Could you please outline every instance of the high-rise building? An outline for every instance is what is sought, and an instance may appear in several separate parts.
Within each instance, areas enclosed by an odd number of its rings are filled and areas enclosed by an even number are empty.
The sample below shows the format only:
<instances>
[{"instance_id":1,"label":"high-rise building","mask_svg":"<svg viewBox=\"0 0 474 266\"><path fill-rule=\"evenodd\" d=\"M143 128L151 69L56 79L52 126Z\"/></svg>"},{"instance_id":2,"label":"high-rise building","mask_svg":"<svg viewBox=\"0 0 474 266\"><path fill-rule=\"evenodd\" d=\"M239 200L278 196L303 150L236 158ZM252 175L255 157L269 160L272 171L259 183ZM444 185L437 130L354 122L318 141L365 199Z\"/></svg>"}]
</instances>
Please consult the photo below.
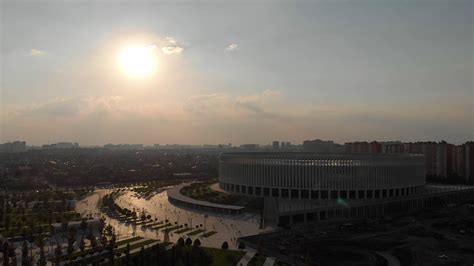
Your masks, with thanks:
<instances>
[{"instance_id":1,"label":"high-rise building","mask_svg":"<svg viewBox=\"0 0 474 266\"><path fill-rule=\"evenodd\" d=\"M17 153L18 152L22 152L26 150L26 142L24 141L13 141L15 142L10 142L2 144L0 144L0 151Z\"/></svg>"},{"instance_id":2,"label":"high-rise building","mask_svg":"<svg viewBox=\"0 0 474 266\"><path fill-rule=\"evenodd\" d=\"M474 142L470 141L456 147L455 153L456 161L456 171L459 176L465 180L470 183L474 183Z\"/></svg>"},{"instance_id":3,"label":"high-rise building","mask_svg":"<svg viewBox=\"0 0 474 266\"><path fill-rule=\"evenodd\" d=\"M340 153L344 152L344 148L342 145L335 143L332 141L325 141L318 139L314 140L305 140L303 143L303 151L306 152L327 153Z\"/></svg>"},{"instance_id":4,"label":"high-rise building","mask_svg":"<svg viewBox=\"0 0 474 266\"><path fill-rule=\"evenodd\" d=\"M405 151L405 144L400 141L391 141L387 142L382 142L380 143L381 147L381 152L384 153L404 153Z\"/></svg>"},{"instance_id":5,"label":"high-rise building","mask_svg":"<svg viewBox=\"0 0 474 266\"><path fill-rule=\"evenodd\" d=\"M370 150L371 145L367 142L366 141L362 142L353 142L345 143L345 152L348 153L370 153L371 148Z\"/></svg>"},{"instance_id":6,"label":"high-rise building","mask_svg":"<svg viewBox=\"0 0 474 266\"><path fill-rule=\"evenodd\" d=\"M437 143L435 142L423 142L407 143L407 152L414 154L421 154L425 155L426 165L426 172L427 176L438 177L447 177L447 163L448 159L447 154L448 145L445 141Z\"/></svg>"},{"instance_id":7,"label":"high-rise building","mask_svg":"<svg viewBox=\"0 0 474 266\"><path fill-rule=\"evenodd\" d=\"M257 144L243 144L239 146L241 147L240 148L246 151L254 151L258 149L259 145Z\"/></svg>"},{"instance_id":8,"label":"high-rise building","mask_svg":"<svg viewBox=\"0 0 474 266\"><path fill-rule=\"evenodd\" d=\"M275 150L279 150L280 148L280 142L278 141L273 141L272 144L272 149Z\"/></svg>"}]
</instances>

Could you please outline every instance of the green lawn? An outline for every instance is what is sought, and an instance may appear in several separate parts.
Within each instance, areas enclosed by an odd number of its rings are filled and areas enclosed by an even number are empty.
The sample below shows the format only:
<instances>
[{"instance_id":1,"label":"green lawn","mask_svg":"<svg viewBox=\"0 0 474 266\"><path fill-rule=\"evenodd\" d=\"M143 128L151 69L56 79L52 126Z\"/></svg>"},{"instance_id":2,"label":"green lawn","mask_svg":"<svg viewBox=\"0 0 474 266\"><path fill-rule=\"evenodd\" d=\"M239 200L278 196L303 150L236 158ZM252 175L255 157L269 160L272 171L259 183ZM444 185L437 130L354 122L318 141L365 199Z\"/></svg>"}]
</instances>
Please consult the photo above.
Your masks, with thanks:
<instances>
[{"instance_id":1,"label":"green lawn","mask_svg":"<svg viewBox=\"0 0 474 266\"><path fill-rule=\"evenodd\" d=\"M181 229L175 232L176 234L180 234L188 231L193 230L193 228L185 228Z\"/></svg>"},{"instance_id":2,"label":"green lawn","mask_svg":"<svg viewBox=\"0 0 474 266\"><path fill-rule=\"evenodd\" d=\"M206 238L211 236L217 233L216 231L212 231L208 232L202 235L202 237Z\"/></svg>"},{"instance_id":3,"label":"green lawn","mask_svg":"<svg viewBox=\"0 0 474 266\"><path fill-rule=\"evenodd\" d=\"M230 204L230 205L234 204L242 198L240 196L219 192L213 190L209 187L216 181L211 181L213 182L195 183L188 186L183 187L180 192L184 195L193 199L205 201L222 204Z\"/></svg>"},{"instance_id":4,"label":"green lawn","mask_svg":"<svg viewBox=\"0 0 474 266\"><path fill-rule=\"evenodd\" d=\"M203 232L205 232L205 230L199 229L194 231L193 231L187 234L189 236L191 236L199 234Z\"/></svg>"},{"instance_id":5,"label":"green lawn","mask_svg":"<svg viewBox=\"0 0 474 266\"><path fill-rule=\"evenodd\" d=\"M181 227L178 225L175 226L166 228L161 231L164 232L170 232L174 230L178 229Z\"/></svg>"},{"instance_id":6,"label":"green lawn","mask_svg":"<svg viewBox=\"0 0 474 266\"><path fill-rule=\"evenodd\" d=\"M124 245L125 244L136 241L142 239L142 237L136 236L134 237L123 239L116 241L116 246Z\"/></svg>"},{"instance_id":7,"label":"green lawn","mask_svg":"<svg viewBox=\"0 0 474 266\"><path fill-rule=\"evenodd\" d=\"M157 243L157 240L152 239L148 239L144 241L139 243L134 243L130 244L130 250L132 250L136 248L140 248L140 247L148 245ZM121 253L125 251L126 250L126 246L125 246L121 248L118 248L114 251L117 253Z\"/></svg>"},{"instance_id":8,"label":"green lawn","mask_svg":"<svg viewBox=\"0 0 474 266\"><path fill-rule=\"evenodd\" d=\"M168 224L160 225L151 227L151 229L158 230L168 227L172 226L169 222Z\"/></svg>"},{"instance_id":9,"label":"green lawn","mask_svg":"<svg viewBox=\"0 0 474 266\"><path fill-rule=\"evenodd\" d=\"M264 263L266 259L266 256L264 256L260 254L257 253L251 260L248 265L251 266L263 266Z\"/></svg>"},{"instance_id":10,"label":"green lawn","mask_svg":"<svg viewBox=\"0 0 474 266\"><path fill-rule=\"evenodd\" d=\"M245 251L231 250L226 250L211 248L203 247L204 251L209 254L213 257L213 261L212 266L228 266L226 265L232 266L237 265L238 261L245 255Z\"/></svg>"}]
</instances>

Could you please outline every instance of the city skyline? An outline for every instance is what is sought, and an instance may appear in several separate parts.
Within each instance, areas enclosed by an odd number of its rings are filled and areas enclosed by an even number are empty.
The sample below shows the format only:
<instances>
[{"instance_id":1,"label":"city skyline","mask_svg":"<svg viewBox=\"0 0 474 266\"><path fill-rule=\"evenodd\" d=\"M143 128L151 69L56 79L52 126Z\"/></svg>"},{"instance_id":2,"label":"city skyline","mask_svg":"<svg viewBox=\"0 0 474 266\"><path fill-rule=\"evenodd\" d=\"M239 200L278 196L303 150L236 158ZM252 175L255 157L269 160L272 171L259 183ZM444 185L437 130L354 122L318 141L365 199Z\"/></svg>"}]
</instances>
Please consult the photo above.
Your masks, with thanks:
<instances>
[{"instance_id":1,"label":"city skyline","mask_svg":"<svg viewBox=\"0 0 474 266\"><path fill-rule=\"evenodd\" d=\"M0 132L0 143L20 139L36 145L50 142L75 141L88 145L112 143L266 143L274 139L301 142L306 139L332 139L339 143L356 140L399 140L403 141L430 140L460 144L473 138L473 74L472 1L414 1L299 2L291 5L285 2L241 4L236 2L195 4L190 3L132 2L109 3L92 1L61 3L54 1L29 2L2 1L2 66ZM126 50L131 44L137 43L159 59L151 62L148 57L139 59L142 51ZM134 64L140 67L126 68Z\"/></svg>"},{"instance_id":2,"label":"city skyline","mask_svg":"<svg viewBox=\"0 0 474 266\"><path fill-rule=\"evenodd\" d=\"M201 147L212 146L221 146L223 145L227 147L241 147L247 145L255 145L263 147L274 147L276 142L278 142L278 148L282 145L295 146L303 146L307 142L319 141L323 143L331 143L331 145L337 145L344 146L345 144L358 143L362 143L369 144L373 143L386 144L398 144L421 143L449 144L459 146L468 143L472 143L474 140L466 140L459 143L453 143L442 140L438 141L430 140L415 140L411 141L393 140L378 140L374 139L370 140L350 140L342 142L339 142L331 140L324 140L316 138L293 142L286 140L273 140L261 143L234 143L230 142L224 143L151 143L129 143L125 142L121 143L111 143L111 142L95 144L85 144L74 141L58 141L56 142L50 141L46 143L30 143L24 140L8 140L4 142L0 142L0 145L7 144L24 143L28 147L39 147L59 144L66 145L70 145L76 147L86 148L91 147L103 147L109 145L141 145L144 147L154 147L179 146Z\"/></svg>"}]
</instances>

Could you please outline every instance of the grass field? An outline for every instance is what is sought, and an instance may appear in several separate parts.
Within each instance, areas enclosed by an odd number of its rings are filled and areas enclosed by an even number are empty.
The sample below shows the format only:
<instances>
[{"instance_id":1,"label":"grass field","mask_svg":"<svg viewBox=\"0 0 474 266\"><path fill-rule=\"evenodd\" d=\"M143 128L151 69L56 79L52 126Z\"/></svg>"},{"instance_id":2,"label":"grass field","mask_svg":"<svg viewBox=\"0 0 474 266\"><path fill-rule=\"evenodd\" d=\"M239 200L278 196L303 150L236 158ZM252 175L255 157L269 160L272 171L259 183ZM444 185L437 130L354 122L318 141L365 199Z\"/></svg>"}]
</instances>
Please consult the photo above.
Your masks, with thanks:
<instances>
[{"instance_id":1,"label":"grass field","mask_svg":"<svg viewBox=\"0 0 474 266\"><path fill-rule=\"evenodd\" d=\"M202 235L202 237L206 238L211 236L217 233L216 231L212 231L208 232Z\"/></svg>"},{"instance_id":2,"label":"grass field","mask_svg":"<svg viewBox=\"0 0 474 266\"><path fill-rule=\"evenodd\" d=\"M205 230L199 229L194 231L193 231L187 234L189 236L193 236L199 234L203 232L205 232Z\"/></svg>"},{"instance_id":3,"label":"grass field","mask_svg":"<svg viewBox=\"0 0 474 266\"><path fill-rule=\"evenodd\" d=\"M264 256L260 254L257 253L251 260L248 264L250 266L262 266L264 263L266 259L266 256Z\"/></svg>"},{"instance_id":4,"label":"grass field","mask_svg":"<svg viewBox=\"0 0 474 266\"><path fill-rule=\"evenodd\" d=\"M245 255L245 251L231 250L226 250L211 248L204 248L204 251L209 254L213 257L213 261L212 266L232 266L237 265L238 261Z\"/></svg>"}]
</instances>

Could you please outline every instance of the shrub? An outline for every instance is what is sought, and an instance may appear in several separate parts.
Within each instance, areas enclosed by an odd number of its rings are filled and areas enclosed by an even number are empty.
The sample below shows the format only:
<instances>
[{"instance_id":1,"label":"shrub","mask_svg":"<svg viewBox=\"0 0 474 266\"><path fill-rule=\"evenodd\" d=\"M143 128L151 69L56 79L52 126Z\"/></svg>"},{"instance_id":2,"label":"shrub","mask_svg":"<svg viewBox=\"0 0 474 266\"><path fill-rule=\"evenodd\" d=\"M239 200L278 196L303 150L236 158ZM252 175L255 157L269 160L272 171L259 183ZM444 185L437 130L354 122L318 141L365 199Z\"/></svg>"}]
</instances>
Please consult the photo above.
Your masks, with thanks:
<instances>
[{"instance_id":1,"label":"shrub","mask_svg":"<svg viewBox=\"0 0 474 266\"><path fill-rule=\"evenodd\" d=\"M226 241L224 242L223 243L221 247L222 249L227 250L229 247L228 243Z\"/></svg>"},{"instance_id":2,"label":"shrub","mask_svg":"<svg viewBox=\"0 0 474 266\"><path fill-rule=\"evenodd\" d=\"M193 242L191 238L187 238L185 243L186 243L187 246L191 246Z\"/></svg>"}]
</instances>

